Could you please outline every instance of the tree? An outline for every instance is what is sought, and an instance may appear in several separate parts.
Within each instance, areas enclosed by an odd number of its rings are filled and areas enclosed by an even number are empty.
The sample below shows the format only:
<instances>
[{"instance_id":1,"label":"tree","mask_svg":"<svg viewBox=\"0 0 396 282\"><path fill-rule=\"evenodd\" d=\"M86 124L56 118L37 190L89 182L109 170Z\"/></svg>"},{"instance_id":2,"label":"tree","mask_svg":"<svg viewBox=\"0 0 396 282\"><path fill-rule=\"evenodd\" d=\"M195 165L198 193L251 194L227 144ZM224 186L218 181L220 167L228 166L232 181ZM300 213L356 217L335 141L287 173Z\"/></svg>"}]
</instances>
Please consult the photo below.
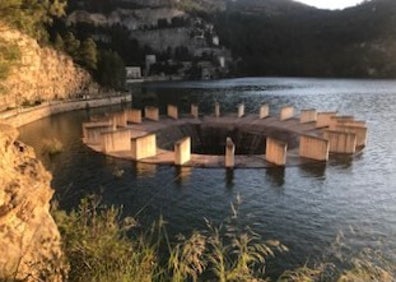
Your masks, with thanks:
<instances>
[{"instance_id":1,"label":"tree","mask_svg":"<svg viewBox=\"0 0 396 282\"><path fill-rule=\"evenodd\" d=\"M97 68L97 61L98 63L97 56L97 46L93 39L89 37L81 44L80 51L79 59L80 59L82 65L84 66L89 70L96 70Z\"/></svg>"},{"instance_id":2,"label":"tree","mask_svg":"<svg viewBox=\"0 0 396 282\"><path fill-rule=\"evenodd\" d=\"M64 51L65 49L65 44L63 39L59 33L57 33L55 37L54 45L55 49L59 50L60 51Z\"/></svg>"},{"instance_id":3,"label":"tree","mask_svg":"<svg viewBox=\"0 0 396 282\"><path fill-rule=\"evenodd\" d=\"M46 29L46 25L51 24L54 17L60 17L65 15L65 8L68 0L2 0L0 3L0 18L7 23L32 36L41 41L46 41L48 36Z\"/></svg>"},{"instance_id":4,"label":"tree","mask_svg":"<svg viewBox=\"0 0 396 282\"><path fill-rule=\"evenodd\" d=\"M110 51L105 50L100 52L97 68L96 74L96 78L99 83L104 86L115 89L122 89L124 88L126 76L125 65L121 57L115 52L110 50Z\"/></svg>"},{"instance_id":5,"label":"tree","mask_svg":"<svg viewBox=\"0 0 396 282\"><path fill-rule=\"evenodd\" d=\"M70 56L74 58L74 60L78 61L79 50L80 46L80 41L77 39L76 38L72 32L67 32L64 38L65 50Z\"/></svg>"}]
</instances>

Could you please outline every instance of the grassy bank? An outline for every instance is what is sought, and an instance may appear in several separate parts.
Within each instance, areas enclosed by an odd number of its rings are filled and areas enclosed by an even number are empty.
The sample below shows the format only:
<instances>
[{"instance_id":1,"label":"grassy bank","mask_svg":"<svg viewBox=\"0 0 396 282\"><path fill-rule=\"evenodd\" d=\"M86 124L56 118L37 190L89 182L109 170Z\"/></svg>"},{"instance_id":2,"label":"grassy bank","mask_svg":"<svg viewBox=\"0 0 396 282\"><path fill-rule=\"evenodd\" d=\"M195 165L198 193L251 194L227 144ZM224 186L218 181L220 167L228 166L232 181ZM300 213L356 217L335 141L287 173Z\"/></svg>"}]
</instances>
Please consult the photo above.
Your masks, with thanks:
<instances>
[{"instance_id":1,"label":"grassy bank","mask_svg":"<svg viewBox=\"0 0 396 282\"><path fill-rule=\"evenodd\" d=\"M279 253L288 251L287 247L276 241L265 241L249 228L237 229L234 217L227 218L219 227L207 221L207 230L193 232L188 236L179 235L175 240L169 240L163 219L159 219L147 231L142 233L137 231L135 219L129 218L121 218L121 208L101 206L98 197L91 197L83 200L77 209L69 213L55 209L53 213L58 225L64 241L63 249L70 267L69 281L257 281L269 281L266 271L266 260ZM381 253L366 249L347 259L339 254L326 261L303 266L297 269L286 271L276 280L281 281L395 281L395 265L385 259ZM166 255L161 255L165 247ZM235 209L235 203L231 207Z\"/></svg>"}]
</instances>

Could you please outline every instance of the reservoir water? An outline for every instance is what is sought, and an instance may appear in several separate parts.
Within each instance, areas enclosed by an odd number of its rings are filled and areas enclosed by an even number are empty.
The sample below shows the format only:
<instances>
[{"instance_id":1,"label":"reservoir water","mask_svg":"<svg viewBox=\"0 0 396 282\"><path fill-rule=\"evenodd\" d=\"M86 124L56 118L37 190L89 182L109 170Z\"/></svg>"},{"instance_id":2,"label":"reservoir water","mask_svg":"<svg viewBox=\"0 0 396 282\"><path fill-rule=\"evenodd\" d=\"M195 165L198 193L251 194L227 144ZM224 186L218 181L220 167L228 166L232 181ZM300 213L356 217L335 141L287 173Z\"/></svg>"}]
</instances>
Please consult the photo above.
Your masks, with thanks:
<instances>
[{"instance_id":1,"label":"reservoir water","mask_svg":"<svg viewBox=\"0 0 396 282\"><path fill-rule=\"evenodd\" d=\"M81 123L88 120L90 115L111 111L118 111L120 107L66 113L41 120L21 128L21 139L33 147L53 176L52 186L56 191L55 197L59 200L61 207L68 209L75 207L81 198L92 193L101 195L105 204L122 205L125 215L137 217L143 229L162 215L168 223L167 230L171 237L179 233L187 234L193 230L205 228L204 217L219 223L230 214L230 203L240 196L241 202L238 214L238 224L250 227L264 238L281 240L290 250L288 254L280 255L271 262L273 272L278 273L284 269L319 259L325 250L329 248L339 234L343 234L343 240L351 251L369 247L382 250L396 263L396 80L347 80L280 78L246 78L214 81L192 82L174 82L151 84L133 89L134 97L133 106L157 105L164 114L167 103L175 103L186 113L191 102L198 103L202 112L211 114L214 101L220 101L222 112L235 112L238 103L245 102L246 112L255 113L262 102L268 102L274 115L282 105L293 105L296 109L313 108L323 111L337 110L341 114L354 115L357 120L367 120L369 132L368 145L361 153L352 157L332 157L328 164L266 169L239 169L232 172L221 169L180 169L170 166L155 166L114 159L93 152L81 143ZM63 142L65 151L51 158L43 154L43 141L54 137ZM113 172L121 168L124 172L121 178L115 177Z\"/></svg>"}]
</instances>

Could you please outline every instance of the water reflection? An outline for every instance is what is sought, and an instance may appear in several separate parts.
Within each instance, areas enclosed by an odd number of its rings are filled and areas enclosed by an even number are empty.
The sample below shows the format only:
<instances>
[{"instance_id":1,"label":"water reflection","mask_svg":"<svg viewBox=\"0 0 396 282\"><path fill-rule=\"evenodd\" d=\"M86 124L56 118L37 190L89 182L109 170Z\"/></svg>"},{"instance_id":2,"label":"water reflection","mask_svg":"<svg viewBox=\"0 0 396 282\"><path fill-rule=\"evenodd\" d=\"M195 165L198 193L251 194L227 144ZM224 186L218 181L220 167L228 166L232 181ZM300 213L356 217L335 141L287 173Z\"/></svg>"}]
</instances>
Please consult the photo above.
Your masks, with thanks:
<instances>
[{"instance_id":1,"label":"water reflection","mask_svg":"<svg viewBox=\"0 0 396 282\"><path fill-rule=\"evenodd\" d=\"M139 162L132 162L132 170L137 179L149 177L154 177L156 173L157 169L157 167L156 165Z\"/></svg>"},{"instance_id":2,"label":"water reflection","mask_svg":"<svg viewBox=\"0 0 396 282\"><path fill-rule=\"evenodd\" d=\"M327 164L324 162L318 162L316 163L308 164L304 164L298 167L302 171L302 175L307 175L315 178L324 180L325 178L325 173Z\"/></svg>"},{"instance_id":3,"label":"water reflection","mask_svg":"<svg viewBox=\"0 0 396 282\"><path fill-rule=\"evenodd\" d=\"M226 188L231 189L233 188L235 184L234 181L234 169L226 169L225 172L225 180Z\"/></svg>"},{"instance_id":4,"label":"water reflection","mask_svg":"<svg viewBox=\"0 0 396 282\"><path fill-rule=\"evenodd\" d=\"M344 154L331 154L331 156L329 159L328 164L331 166L337 167L343 169L349 169L352 167L354 160L354 155Z\"/></svg>"},{"instance_id":5,"label":"water reflection","mask_svg":"<svg viewBox=\"0 0 396 282\"><path fill-rule=\"evenodd\" d=\"M275 185L279 187L283 186L285 182L285 167L272 167L267 169L266 170L266 175L269 180Z\"/></svg>"},{"instance_id":6,"label":"water reflection","mask_svg":"<svg viewBox=\"0 0 396 282\"><path fill-rule=\"evenodd\" d=\"M180 186L181 185L189 181L191 175L192 169L193 168L189 167L176 166L175 169L175 183Z\"/></svg>"}]
</instances>

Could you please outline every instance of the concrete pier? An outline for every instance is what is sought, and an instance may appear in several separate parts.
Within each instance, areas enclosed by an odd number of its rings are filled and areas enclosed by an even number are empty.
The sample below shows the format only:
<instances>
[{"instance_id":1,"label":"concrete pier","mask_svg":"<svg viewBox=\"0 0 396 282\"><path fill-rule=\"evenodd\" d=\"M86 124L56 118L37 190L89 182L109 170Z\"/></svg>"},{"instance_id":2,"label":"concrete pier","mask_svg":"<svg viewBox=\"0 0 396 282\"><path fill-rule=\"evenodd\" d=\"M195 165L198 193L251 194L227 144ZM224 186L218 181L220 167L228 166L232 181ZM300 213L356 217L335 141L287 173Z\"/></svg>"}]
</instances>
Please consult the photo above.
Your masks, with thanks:
<instances>
[{"instance_id":1,"label":"concrete pier","mask_svg":"<svg viewBox=\"0 0 396 282\"><path fill-rule=\"evenodd\" d=\"M267 161L278 166L284 166L286 165L287 157L287 152L288 146L285 142L269 137L266 140L266 148L265 157Z\"/></svg>"},{"instance_id":2,"label":"concrete pier","mask_svg":"<svg viewBox=\"0 0 396 282\"><path fill-rule=\"evenodd\" d=\"M131 133L130 129L119 129L115 131L111 130L112 131L105 131L101 133L101 143L102 151L106 153L108 153L120 151L130 151L131 149L131 145L130 141L131 137Z\"/></svg>"},{"instance_id":3,"label":"concrete pier","mask_svg":"<svg viewBox=\"0 0 396 282\"><path fill-rule=\"evenodd\" d=\"M225 157L225 167L228 168L233 168L235 165L235 145L232 140L232 139L228 137L226 140Z\"/></svg>"},{"instance_id":4,"label":"concrete pier","mask_svg":"<svg viewBox=\"0 0 396 282\"><path fill-rule=\"evenodd\" d=\"M140 124L142 121L142 111L139 109L129 109L127 112L127 121L131 123L133 123Z\"/></svg>"},{"instance_id":5,"label":"concrete pier","mask_svg":"<svg viewBox=\"0 0 396 282\"><path fill-rule=\"evenodd\" d=\"M178 119L178 107L174 105L168 104L167 107L167 113L168 117L170 117L176 120Z\"/></svg>"},{"instance_id":6,"label":"concrete pier","mask_svg":"<svg viewBox=\"0 0 396 282\"><path fill-rule=\"evenodd\" d=\"M331 124L331 118L337 115L337 112L320 112L318 113L317 114L316 127L318 128L329 127Z\"/></svg>"},{"instance_id":7,"label":"concrete pier","mask_svg":"<svg viewBox=\"0 0 396 282\"><path fill-rule=\"evenodd\" d=\"M198 118L199 116L199 110L198 105L194 104L191 104L191 114L194 118Z\"/></svg>"},{"instance_id":8,"label":"concrete pier","mask_svg":"<svg viewBox=\"0 0 396 282\"><path fill-rule=\"evenodd\" d=\"M136 160L140 160L144 158L154 157L157 153L156 136L155 134L149 134L147 135L137 137L133 137L130 142L132 159Z\"/></svg>"},{"instance_id":9,"label":"concrete pier","mask_svg":"<svg viewBox=\"0 0 396 282\"><path fill-rule=\"evenodd\" d=\"M282 107L280 111L280 120L282 121L292 118L294 115L294 107L290 106L284 106L286 107Z\"/></svg>"},{"instance_id":10,"label":"concrete pier","mask_svg":"<svg viewBox=\"0 0 396 282\"><path fill-rule=\"evenodd\" d=\"M242 104L239 104L238 107L238 118L240 118L244 116L245 114L245 106L242 102Z\"/></svg>"},{"instance_id":11,"label":"concrete pier","mask_svg":"<svg viewBox=\"0 0 396 282\"><path fill-rule=\"evenodd\" d=\"M82 125L83 138L87 138L88 136L87 128L88 129L93 128L110 127L112 126L112 124L111 120L106 120L108 121L101 121L97 122L93 121L89 122L84 122Z\"/></svg>"},{"instance_id":12,"label":"concrete pier","mask_svg":"<svg viewBox=\"0 0 396 282\"><path fill-rule=\"evenodd\" d=\"M327 161L329 157L329 148L330 150L329 142L328 140L314 136L302 135L300 137L299 152L299 156L305 158L311 159L319 161Z\"/></svg>"},{"instance_id":13,"label":"concrete pier","mask_svg":"<svg viewBox=\"0 0 396 282\"><path fill-rule=\"evenodd\" d=\"M268 117L269 115L269 105L267 104L263 104L260 106L259 117L261 119L263 119Z\"/></svg>"},{"instance_id":14,"label":"concrete pier","mask_svg":"<svg viewBox=\"0 0 396 282\"><path fill-rule=\"evenodd\" d=\"M361 147L366 146L367 142L367 129L366 127L358 126L351 126L343 125L339 125L335 127L335 130L338 131L349 133L354 133L356 136L356 145L357 147Z\"/></svg>"},{"instance_id":15,"label":"concrete pier","mask_svg":"<svg viewBox=\"0 0 396 282\"><path fill-rule=\"evenodd\" d=\"M336 126L338 126L340 124L347 122L352 122L354 121L354 117L352 116L334 116L330 117L330 122L329 129L334 130L335 130Z\"/></svg>"},{"instance_id":16,"label":"concrete pier","mask_svg":"<svg viewBox=\"0 0 396 282\"><path fill-rule=\"evenodd\" d=\"M220 104L217 102L215 102L215 108L214 113L215 117L220 117Z\"/></svg>"},{"instance_id":17,"label":"concrete pier","mask_svg":"<svg viewBox=\"0 0 396 282\"><path fill-rule=\"evenodd\" d=\"M112 130L113 127L111 122L94 123L88 122L90 123L84 123L83 126L83 138L85 142L92 144L100 144L101 142L101 133L107 131Z\"/></svg>"},{"instance_id":18,"label":"concrete pier","mask_svg":"<svg viewBox=\"0 0 396 282\"><path fill-rule=\"evenodd\" d=\"M316 122L317 118L317 111L314 109L302 109L300 115L300 121L301 123Z\"/></svg>"},{"instance_id":19,"label":"concrete pier","mask_svg":"<svg viewBox=\"0 0 396 282\"><path fill-rule=\"evenodd\" d=\"M116 126L119 127L126 127L127 125L127 115L126 111L122 111L122 112L114 114L113 119L114 117L113 121L114 121Z\"/></svg>"},{"instance_id":20,"label":"concrete pier","mask_svg":"<svg viewBox=\"0 0 396 282\"><path fill-rule=\"evenodd\" d=\"M190 137L186 137L182 139L175 143L174 147L175 157L175 165L183 165L191 160L191 139Z\"/></svg>"},{"instance_id":21,"label":"concrete pier","mask_svg":"<svg viewBox=\"0 0 396 282\"><path fill-rule=\"evenodd\" d=\"M146 106L144 110L145 114L145 118L154 121L158 121L159 119L159 109L157 107L147 106Z\"/></svg>"},{"instance_id":22,"label":"concrete pier","mask_svg":"<svg viewBox=\"0 0 396 282\"><path fill-rule=\"evenodd\" d=\"M356 147L357 141L356 134L354 133L350 133L331 130L325 130L323 136L323 138L329 141L329 145L330 147L329 149L330 153L352 154L356 152Z\"/></svg>"}]
</instances>

